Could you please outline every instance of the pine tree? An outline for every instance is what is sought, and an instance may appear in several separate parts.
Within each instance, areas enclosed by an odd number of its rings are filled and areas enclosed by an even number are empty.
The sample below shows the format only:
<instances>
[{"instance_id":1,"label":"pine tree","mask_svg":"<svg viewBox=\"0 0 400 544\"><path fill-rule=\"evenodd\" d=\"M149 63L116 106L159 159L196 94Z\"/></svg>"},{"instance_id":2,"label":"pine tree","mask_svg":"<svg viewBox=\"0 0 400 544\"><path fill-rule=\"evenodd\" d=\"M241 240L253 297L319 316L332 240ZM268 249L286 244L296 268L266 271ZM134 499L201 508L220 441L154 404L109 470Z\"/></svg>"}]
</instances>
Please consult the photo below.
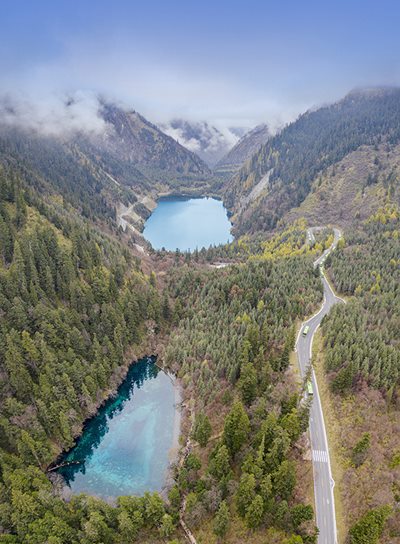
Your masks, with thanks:
<instances>
[{"instance_id":1,"label":"pine tree","mask_svg":"<svg viewBox=\"0 0 400 544\"><path fill-rule=\"evenodd\" d=\"M233 457L241 448L244 444L246 440L250 426L249 419L241 402L235 401L234 405L225 420L223 439Z\"/></svg>"},{"instance_id":2,"label":"pine tree","mask_svg":"<svg viewBox=\"0 0 400 544\"><path fill-rule=\"evenodd\" d=\"M263 500L261 496L257 494L252 501L248 507L246 511L245 519L247 527L251 529L255 529L262 523L264 511Z\"/></svg>"},{"instance_id":3,"label":"pine tree","mask_svg":"<svg viewBox=\"0 0 400 544\"><path fill-rule=\"evenodd\" d=\"M224 538L228 530L230 522L230 514L228 506L226 501L222 501L218 509L215 517L213 530L215 535L220 538Z\"/></svg>"},{"instance_id":4,"label":"pine tree","mask_svg":"<svg viewBox=\"0 0 400 544\"><path fill-rule=\"evenodd\" d=\"M201 447L205 447L207 444L212 432L211 424L207 415L203 413L198 413L200 414L196 414L194 425L193 434L193 438L199 443Z\"/></svg>"}]
</instances>

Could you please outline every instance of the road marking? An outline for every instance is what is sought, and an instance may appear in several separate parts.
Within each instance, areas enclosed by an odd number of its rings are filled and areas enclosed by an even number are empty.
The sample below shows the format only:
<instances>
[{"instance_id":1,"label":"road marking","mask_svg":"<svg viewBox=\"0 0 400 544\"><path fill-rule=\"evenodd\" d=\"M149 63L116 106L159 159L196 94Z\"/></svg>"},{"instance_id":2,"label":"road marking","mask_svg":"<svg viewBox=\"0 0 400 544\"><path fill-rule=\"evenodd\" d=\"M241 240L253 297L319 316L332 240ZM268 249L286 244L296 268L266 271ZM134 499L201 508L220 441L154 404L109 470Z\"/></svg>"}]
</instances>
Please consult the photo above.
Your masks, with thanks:
<instances>
[{"instance_id":1,"label":"road marking","mask_svg":"<svg viewBox=\"0 0 400 544\"><path fill-rule=\"evenodd\" d=\"M324 417L321 404L316 376L313 368L311 366L311 377L313 385L315 389L315 403L313 403L313 409L315 408L320 416L324 443L326 450L312 450L314 481L314 493L317 494L317 483L315 470L316 464L320 462L327 464L330 487L330 499L332 500L327 499L327 503L330 507L333 525L334 539L334 544L337 544L337 535L336 516L333 490L335 483L332 476ZM311 323L311 321L322 313L327 302L325 292L326 290L336 299L340 299L334 293L325 275L323 270L321 270L321 276L324 289L324 297L323 304L319 311L313 316L302 324L298 333L294 350L298 352L297 357L301 374L302 376L311 363L314 335L323 317L321 317L315 330L310 332L311 338L309 344L309 360L304 362L306 367L302 369L301 353L297 348L301 341L300 333L305 325ZM338 229L334 228L334 240L330 248L324 251L323 255L314 262L314 268L329 255L336 247L342 235ZM317 504L315 504L316 516L320 521L322 525L326 525L326 518L324 514L320 519L321 514ZM310 424L309 428L311 443L313 442L313 435L318 436L318 424L313 431L314 426ZM321 531L318 538L318 544L328 544L326 539L325 531ZM333 544L332 540L329 535L330 540L329 543ZM313 417L310 421L313 422Z\"/></svg>"},{"instance_id":2,"label":"road marking","mask_svg":"<svg viewBox=\"0 0 400 544\"><path fill-rule=\"evenodd\" d=\"M313 450L312 455L314 461L324 463L328 463L329 461L327 451L323 450Z\"/></svg>"}]
</instances>

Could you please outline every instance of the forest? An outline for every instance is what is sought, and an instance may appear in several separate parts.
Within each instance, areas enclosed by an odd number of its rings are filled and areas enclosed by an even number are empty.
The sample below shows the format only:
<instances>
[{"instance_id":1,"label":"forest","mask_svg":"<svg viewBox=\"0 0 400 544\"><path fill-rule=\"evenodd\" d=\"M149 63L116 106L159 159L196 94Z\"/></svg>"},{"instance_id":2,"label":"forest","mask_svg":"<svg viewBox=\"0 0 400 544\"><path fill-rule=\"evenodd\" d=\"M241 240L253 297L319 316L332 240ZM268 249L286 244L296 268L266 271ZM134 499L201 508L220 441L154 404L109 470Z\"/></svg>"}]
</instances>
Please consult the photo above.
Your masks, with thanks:
<instances>
[{"instance_id":1,"label":"forest","mask_svg":"<svg viewBox=\"0 0 400 544\"><path fill-rule=\"evenodd\" d=\"M121 542L127 542L127 531L134 533L138 527L162 523L164 505L157 495L150 495L134 502L122 499L117 509L89 497L77 498L67 503L57 497L45 471L62 450L71 446L85 419L94 412L106 393L120 382L126 364L125 353L130 346L140 343L145 334L144 322L158 322L161 314L159 295L150 279L140 271L138 264L126 248L54 203L49 204L13 171L2 171L0 178L0 304L2 316L0 330L0 471L0 541L32 543L114 542L117 533ZM128 514L134 509L140 511L140 520L132 521Z\"/></svg>"},{"instance_id":2,"label":"forest","mask_svg":"<svg viewBox=\"0 0 400 544\"><path fill-rule=\"evenodd\" d=\"M400 312L399 209L393 203L389 203L356 228L345 232L345 243L330 256L326 262L328 274L336 289L346 298L347 304L338 304L322 323L323 349L321 364L324 368L331 393L328 419L335 418L330 439L341 468L337 482L340 488L344 511L344 518L352 543L392 543L398 541L400 523L398 510L400 470L400 443L398 437L398 423L400 419L399 375L400 353Z\"/></svg>"},{"instance_id":3,"label":"forest","mask_svg":"<svg viewBox=\"0 0 400 544\"><path fill-rule=\"evenodd\" d=\"M189 259L183 255L176 255L166 283L158 285L155 273L148 276L142 273L140 263L118 239L101 231L60 200L44 196L15 170L2 170L0 178L0 304L2 315L0 333L0 527L0 542L42 544L156 542L182 536L178 529L180 507L185 504L185 519L195 531L205 527L212 539L224 539L240 530L250 540L266 530L277 542L315 543L317 533L313 523L313 509L298 480L309 481L301 462L308 419L308 404L303 399L301 386L289 367L296 321L314 309L321 299L321 285L311 266L313 251L305 243L305 231L296 226L268 244L257 241L233 245L233 249L210 249L213 257L219 252L241 262L218 272L207 268L207 254ZM195 447L175 471L175 482L165 502L157 493L136 497L120 497L114 506L83 494L65 502L45 472L62 450L71 447L85 420L124 377L129 349L145 340L148 325L172 331L165 353L165 361L180 377L188 403L193 400L193 427L188 431ZM298 248L292 257L287 247Z\"/></svg>"},{"instance_id":4,"label":"forest","mask_svg":"<svg viewBox=\"0 0 400 544\"><path fill-rule=\"evenodd\" d=\"M399 212L396 206L389 206L370 217L364 228L351 232L346 239L346 246L340 249L331 256L328 261L330 274L338 291L352 297L346 306L337 306L326 320L324 327L325 346L327 350L326 367L331 377L333 390L343 393L360 385L360 381L365 381L368 385L384 391L391 397L397 396L400 376L400 344L399 311L400 305Z\"/></svg>"},{"instance_id":5,"label":"forest","mask_svg":"<svg viewBox=\"0 0 400 544\"><path fill-rule=\"evenodd\" d=\"M319 174L351 152L364 145L374 146L380 144L391 146L399 142L400 136L400 122L399 89L379 89L374 92L353 92L337 103L304 113L295 121L287 126L265 144L260 149L225 186L226 205L236 211L242 195L247 195L256 184L268 173L267 191L250 206L240 212L235 225L236 231L241 234L274 228L285 212L301 203L309 193L312 183Z\"/></svg>"},{"instance_id":6,"label":"forest","mask_svg":"<svg viewBox=\"0 0 400 544\"><path fill-rule=\"evenodd\" d=\"M317 533L313 524L313 511L302 488L305 481L297 482L304 447L303 436L308 424L308 405L301 394L301 386L290 370L290 355L294 346L296 321L313 311L322 298L321 283L312 266L312 252L305 243L305 231L295 227L260 246L260 252L252 255L247 262L213 272L178 266L171 276L169 288L177 302L175 309L178 325L172 333L164 359L177 373L185 387L185 397L194 398L192 437L198 444L178 475L176 487L170 492L186 496L186 520L200 538L209 541L215 535L233 542L256 539L258 530L281 543L285 533L293 533L287 542L315 542ZM290 255L288 249L293 243L304 248L304 255Z\"/></svg>"}]
</instances>

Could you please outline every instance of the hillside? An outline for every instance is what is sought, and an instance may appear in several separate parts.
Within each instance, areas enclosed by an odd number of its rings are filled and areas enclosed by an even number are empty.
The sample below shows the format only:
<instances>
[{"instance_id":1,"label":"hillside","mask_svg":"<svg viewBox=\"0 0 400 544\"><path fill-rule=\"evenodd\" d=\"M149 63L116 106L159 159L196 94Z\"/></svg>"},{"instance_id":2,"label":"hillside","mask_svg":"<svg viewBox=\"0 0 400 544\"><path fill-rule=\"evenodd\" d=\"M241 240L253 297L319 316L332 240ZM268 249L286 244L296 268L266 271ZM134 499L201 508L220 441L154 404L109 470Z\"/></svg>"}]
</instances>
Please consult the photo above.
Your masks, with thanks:
<instances>
[{"instance_id":1,"label":"hillside","mask_svg":"<svg viewBox=\"0 0 400 544\"><path fill-rule=\"evenodd\" d=\"M106 123L112 127L113 131L108 132L103 142L96 141L99 146L104 147L121 160L135 165L144 174L155 183L179 187L182 182L188 185L197 178L204 179L210 175L210 171L206 164L194 153L185 148L135 111L126 111L114 105L107 103L103 103L100 112Z\"/></svg>"},{"instance_id":2,"label":"hillside","mask_svg":"<svg viewBox=\"0 0 400 544\"><path fill-rule=\"evenodd\" d=\"M261 124L244 134L231 150L219 160L214 169L215 174L219 177L227 178L231 176L240 169L246 161L250 159L254 153L258 151L260 147L268 141L271 136L267 124Z\"/></svg>"},{"instance_id":3,"label":"hillside","mask_svg":"<svg viewBox=\"0 0 400 544\"><path fill-rule=\"evenodd\" d=\"M362 146L355 151L348 154L340 161L328 168L317 177L312 184L308 195L298 208L293 208L283 216L283 221L288 224L299 217L305 217L310 224L317 224L322 221L332 224L350 225L354 220L361 221L365 220L389 199L399 200L398 170L400 166L400 145L393 145L382 144L374 146Z\"/></svg>"},{"instance_id":4,"label":"hillside","mask_svg":"<svg viewBox=\"0 0 400 544\"><path fill-rule=\"evenodd\" d=\"M199 157L184 148L136 112L127 112L113 105L102 102L99 106L99 114L105 122L105 131L100 134L81 132L56 136L43 134L34 130L22 128L9 122L0 126L0 164L16 167L38 186L59 192L66 200L86 217L113 221L116 216L115 209L121 204L130 205L139 224L148 216L151 201L163 192L202 192L208 188L211 172Z\"/></svg>"},{"instance_id":5,"label":"hillside","mask_svg":"<svg viewBox=\"0 0 400 544\"><path fill-rule=\"evenodd\" d=\"M305 113L262 146L244 167L226 183L224 189L225 201L234 214L236 232L241 233L273 228L277 223L291 208L299 206L307 197L319 182L319 178L330 177L335 170L328 172L328 169L365 145L375 150L395 155L394 150L400 139L400 88L358 91L352 92L338 103ZM370 161L368 152L365 156L367 163L360 171L366 173L365 185L375 183L375 171L367 166ZM353 168L352 162L343 164L349 173ZM384 178L378 174L378 180L385 188ZM315 219L324 220L323 216L319 216ZM393 190L397 183L392 182ZM372 178L368 177L371 172Z\"/></svg>"}]
</instances>

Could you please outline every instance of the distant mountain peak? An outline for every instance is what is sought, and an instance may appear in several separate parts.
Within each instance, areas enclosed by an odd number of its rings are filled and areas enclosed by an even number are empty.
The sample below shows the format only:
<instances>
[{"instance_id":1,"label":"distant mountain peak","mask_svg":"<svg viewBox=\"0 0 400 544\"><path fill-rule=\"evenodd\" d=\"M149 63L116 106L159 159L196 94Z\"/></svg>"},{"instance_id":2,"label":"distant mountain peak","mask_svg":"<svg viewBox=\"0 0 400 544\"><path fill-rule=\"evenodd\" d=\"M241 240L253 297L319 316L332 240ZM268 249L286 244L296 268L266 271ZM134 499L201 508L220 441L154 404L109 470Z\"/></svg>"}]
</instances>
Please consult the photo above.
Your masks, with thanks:
<instances>
[{"instance_id":1,"label":"distant mountain peak","mask_svg":"<svg viewBox=\"0 0 400 544\"><path fill-rule=\"evenodd\" d=\"M194 152L211 167L215 165L221 157L229 151L239 138L236 132L239 129L224 129L218 128L206 121L190 121L176 118L167 123L159 126L162 130L192 152Z\"/></svg>"}]
</instances>

